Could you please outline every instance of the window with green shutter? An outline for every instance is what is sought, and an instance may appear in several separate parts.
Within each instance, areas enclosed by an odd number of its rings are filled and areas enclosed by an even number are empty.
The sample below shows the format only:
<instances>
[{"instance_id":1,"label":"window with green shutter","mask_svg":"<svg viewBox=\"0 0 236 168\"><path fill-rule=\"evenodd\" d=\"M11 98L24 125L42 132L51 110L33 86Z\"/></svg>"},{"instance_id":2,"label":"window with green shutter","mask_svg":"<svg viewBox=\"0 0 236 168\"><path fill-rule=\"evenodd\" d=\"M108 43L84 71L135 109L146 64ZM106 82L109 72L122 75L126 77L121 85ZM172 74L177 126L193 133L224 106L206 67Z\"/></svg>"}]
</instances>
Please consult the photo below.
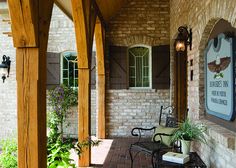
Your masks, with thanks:
<instances>
[{"instance_id":1,"label":"window with green shutter","mask_svg":"<svg viewBox=\"0 0 236 168\"><path fill-rule=\"evenodd\" d=\"M151 53L151 49L150 47L142 46L135 46L128 49L129 61L129 87L132 88L151 88L151 81L151 59L150 57Z\"/></svg>"},{"instance_id":2,"label":"window with green shutter","mask_svg":"<svg viewBox=\"0 0 236 168\"><path fill-rule=\"evenodd\" d=\"M61 83L67 86L73 87L76 88L78 87L78 69L77 60L77 56L76 52L68 51L64 52L63 52L61 56Z\"/></svg>"}]
</instances>

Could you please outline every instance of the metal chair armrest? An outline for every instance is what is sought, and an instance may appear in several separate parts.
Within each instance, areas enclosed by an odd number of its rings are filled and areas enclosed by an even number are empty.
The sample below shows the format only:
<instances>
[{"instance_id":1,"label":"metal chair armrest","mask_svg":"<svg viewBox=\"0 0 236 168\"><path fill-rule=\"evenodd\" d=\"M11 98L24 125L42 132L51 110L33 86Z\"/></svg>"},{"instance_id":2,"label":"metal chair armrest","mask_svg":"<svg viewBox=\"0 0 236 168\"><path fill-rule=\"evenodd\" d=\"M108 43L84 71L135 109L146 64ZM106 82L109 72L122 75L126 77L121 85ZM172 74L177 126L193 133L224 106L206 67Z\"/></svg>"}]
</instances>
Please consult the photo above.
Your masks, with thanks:
<instances>
[{"instance_id":1,"label":"metal chair armrest","mask_svg":"<svg viewBox=\"0 0 236 168\"><path fill-rule=\"evenodd\" d=\"M159 136L161 140L161 143L163 141L162 138L162 136L173 136L173 134L160 133L156 133L153 137L153 141L155 142L159 142L160 141L156 141L156 137Z\"/></svg>"},{"instance_id":2,"label":"metal chair armrest","mask_svg":"<svg viewBox=\"0 0 236 168\"><path fill-rule=\"evenodd\" d=\"M136 127L131 130L131 135L134 136L138 137L139 138L138 141L139 142L142 136L142 132L153 131L155 131L155 128L157 127L147 128Z\"/></svg>"}]
</instances>

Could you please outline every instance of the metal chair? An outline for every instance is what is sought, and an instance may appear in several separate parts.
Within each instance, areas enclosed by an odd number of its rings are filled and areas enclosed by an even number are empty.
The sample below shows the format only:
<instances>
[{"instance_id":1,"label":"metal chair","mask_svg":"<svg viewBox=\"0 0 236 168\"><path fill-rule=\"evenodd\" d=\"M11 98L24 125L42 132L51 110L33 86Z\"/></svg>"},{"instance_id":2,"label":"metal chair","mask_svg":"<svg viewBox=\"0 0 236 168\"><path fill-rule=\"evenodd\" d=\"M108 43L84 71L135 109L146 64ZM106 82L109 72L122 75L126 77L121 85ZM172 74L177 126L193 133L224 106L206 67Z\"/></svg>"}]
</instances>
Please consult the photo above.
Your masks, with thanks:
<instances>
[{"instance_id":1,"label":"metal chair","mask_svg":"<svg viewBox=\"0 0 236 168\"><path fill-rule=\"evenodd\" d=\"M146 154L151 156L151 163L153 168L154 168L158 165L156 163L159 157L160 151L172 151L177 147L172 143L169 144L163 143L165 138L172 136L171 132L169 134L165 132L167 130L172 130L168 128L172 128L177 127L177 120L173 117L174 107L172 106L165 107L161 106L160 111L158 127L147 128L141 128L139 127L133 128L131 132L132 136L138 137L138 141L130 145L129 152L131 159L131 168L133 168L133 163L136 156L140 153ZM152 132L153 137L146 138L144 137L146 132ZM157 128L162 126L164 131L164 132L154 132L159 130ZM172 133L175 130L173 129Z\"/></svg>"}]
</instances>

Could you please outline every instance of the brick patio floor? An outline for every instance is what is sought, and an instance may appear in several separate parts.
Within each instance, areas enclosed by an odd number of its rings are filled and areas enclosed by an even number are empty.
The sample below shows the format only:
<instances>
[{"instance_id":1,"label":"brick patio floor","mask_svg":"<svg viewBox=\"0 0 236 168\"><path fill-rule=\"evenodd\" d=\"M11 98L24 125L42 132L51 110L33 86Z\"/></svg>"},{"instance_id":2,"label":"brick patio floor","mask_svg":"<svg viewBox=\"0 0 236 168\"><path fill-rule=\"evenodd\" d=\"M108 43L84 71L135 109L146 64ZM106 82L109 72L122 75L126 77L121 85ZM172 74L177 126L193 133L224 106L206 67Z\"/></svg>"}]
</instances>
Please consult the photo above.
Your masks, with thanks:
<instances>
[{"instance_id":1,"label":"brick patio floor","mask_svg":"<svg viewBox=\"0 0 236 168\"><path fill-rule=\"evenodd\" d=\"M100 146L100 150L98 146L97 151L96 153L96 151L92 149L92 159L92 163L97 163L93 161L97 160L97 161L101 159L101 160L105 158L104 164L99 166L94 165L93 167L113 168L130 168L131 164L129 152L129 147L132 142L135 142L135 139L127 138L117 138L113 140L111 144L111 140L104 140ZM134 168L151 168L151 159L149 156L145 156L145 155L140 154L135 158L134 163ZM107 150L109 147L110 146L109 152L108 150Z\"/></svg>"},{"instance_id":2,"label":"brick patio floor","mask_svg":"<svg viewBox=\"0 0 236 168\"><path fill-rule=\"evenodd\" d=\"M91 166L88 168L130 168L131 166L131 162L130 158L129 151L130 144L136 141L137 141L137 139L127 138L116 138L114 139L108 139L102 140L102 142L96 147L92 147L91 152ZM151 163L151 158L148 156L142 154L138 154L135 159L134 162L133 168L152 168ZM73 152L72 153L72 157L78 164L78 159L77 155Z\"/></svg>"}]
</instances>

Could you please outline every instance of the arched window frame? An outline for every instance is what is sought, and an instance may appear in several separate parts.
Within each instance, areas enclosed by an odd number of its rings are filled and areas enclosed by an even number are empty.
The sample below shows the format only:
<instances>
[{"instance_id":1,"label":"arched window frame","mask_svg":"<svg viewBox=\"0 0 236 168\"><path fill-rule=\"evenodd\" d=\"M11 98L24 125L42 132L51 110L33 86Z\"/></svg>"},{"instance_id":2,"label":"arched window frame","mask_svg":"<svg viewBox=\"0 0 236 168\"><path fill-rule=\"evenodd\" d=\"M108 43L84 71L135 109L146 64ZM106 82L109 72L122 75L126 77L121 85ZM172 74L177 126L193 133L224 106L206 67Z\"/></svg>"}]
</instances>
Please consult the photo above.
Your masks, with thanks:
<instances>
[{"instance_id":1,"label":"arched window frame","mask_svg":"<svg viewBox=\"0 0 236 168\"><path fill-rule=\"evenodd\" d=\"M129 70L128 69L129 88L132 89L151 89L152 87L152 47L147 45L139 44L135 45L129 47L127 52L128 58L128 68ZM149 72L148 70L149 74L148 78L149 80L149 86L147 87L131 87L130 84L130 56L129 58L130 49L135 48L137 47L143 47L148 49L149 53L149 62L148 60L149 64ZM143 66L142 67L143 69Z\"/></svg>"},{"instance_id":2,"label":"arched window frame","mask_svg":"<svg viewBox=\"0 0 236 168\"><path fill-rule=\"evenodd\" d=\"M64 65L63 66L65 56L68 55L75 57L74 59L68 60L67 58L68 62L68 66L69 66L69 62L72 62L73 64L73 77L72 77L74 81L73 82L73 87L71 84L70 86L69 79L67 85L68 86L69 86L73 88L78 88L78 71L77 57L77 53L74 51L64 51L63 53L62 51L60 58L61 58L60 69L61 70L60 81L61 84L66 84L63 81L70 78L69 77L70 76L69 74L68 68L68 67L63 67ZM65 78L64 76L64 72L67 71L68 71L67 73L68 73L68 78ZM77 79L77 82L74 82L76 81ZM77 64L77 69L76 67Z\"/></svg>"}]
</instances>

